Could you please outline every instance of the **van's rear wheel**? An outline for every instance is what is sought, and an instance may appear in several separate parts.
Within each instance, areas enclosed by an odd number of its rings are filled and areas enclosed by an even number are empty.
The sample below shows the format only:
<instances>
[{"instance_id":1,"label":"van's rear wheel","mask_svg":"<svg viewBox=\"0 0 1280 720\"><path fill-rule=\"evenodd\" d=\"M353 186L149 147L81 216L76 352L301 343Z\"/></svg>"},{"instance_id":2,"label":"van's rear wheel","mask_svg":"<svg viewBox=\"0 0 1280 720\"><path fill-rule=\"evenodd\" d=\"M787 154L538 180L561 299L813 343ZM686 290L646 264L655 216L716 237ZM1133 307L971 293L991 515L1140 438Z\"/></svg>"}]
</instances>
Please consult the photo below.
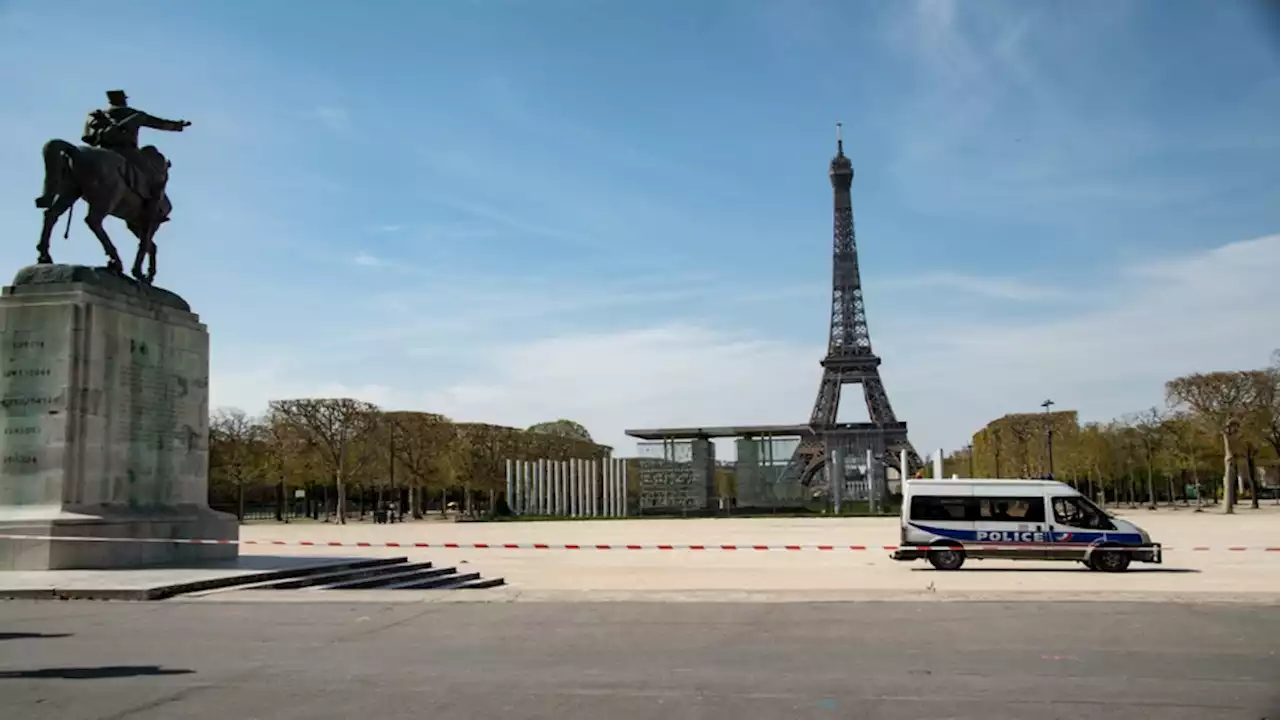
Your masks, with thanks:
<instances>
[{"instance_id":1,"label":"van's rear wheel","mask_svg":"<svg viewBox=\"0 0 1280 720\"><path fill-rule=\"evenodd\" d=\"M954 547L940 547L930 549L928 556L929 561L937 570L957 570L964 564L965 556L963 549Z\"/></svg>"},{"instance_id":2,"label":"van's rear wheel","mask_svg":"<svg viewBox=\"0 0 1280 720\"><path fill-rule=\"evenodd\" d=\"M1092 554L1089 564L1092 569L1103 572L1123 572L1127 570L1132 559L1129 553L1123 550L1106 549L1096 551Z\"/></svg>"}]
</instances>

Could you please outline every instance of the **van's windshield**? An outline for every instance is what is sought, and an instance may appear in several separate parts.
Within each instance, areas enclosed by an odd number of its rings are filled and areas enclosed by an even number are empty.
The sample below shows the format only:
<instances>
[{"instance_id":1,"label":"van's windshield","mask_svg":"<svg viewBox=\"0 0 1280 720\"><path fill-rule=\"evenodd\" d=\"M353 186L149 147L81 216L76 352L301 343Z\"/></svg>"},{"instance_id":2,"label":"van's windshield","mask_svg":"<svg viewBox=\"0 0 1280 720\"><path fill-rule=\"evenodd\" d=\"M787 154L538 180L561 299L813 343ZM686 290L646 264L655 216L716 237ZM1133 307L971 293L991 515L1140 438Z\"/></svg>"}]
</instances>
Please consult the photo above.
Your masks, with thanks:
<instances>
[{"instance_id":1,"label":"van's windshield","mask_svg":"<svg viewBox=\"0 0 1280 720\"><path fill-rule=\"evenodd\" d=\"M1087 497L1082 495L1080 499L1086 506L1109 518L1114 518L1115 516L1096 504Z\"/></svg>"}]
</instances>

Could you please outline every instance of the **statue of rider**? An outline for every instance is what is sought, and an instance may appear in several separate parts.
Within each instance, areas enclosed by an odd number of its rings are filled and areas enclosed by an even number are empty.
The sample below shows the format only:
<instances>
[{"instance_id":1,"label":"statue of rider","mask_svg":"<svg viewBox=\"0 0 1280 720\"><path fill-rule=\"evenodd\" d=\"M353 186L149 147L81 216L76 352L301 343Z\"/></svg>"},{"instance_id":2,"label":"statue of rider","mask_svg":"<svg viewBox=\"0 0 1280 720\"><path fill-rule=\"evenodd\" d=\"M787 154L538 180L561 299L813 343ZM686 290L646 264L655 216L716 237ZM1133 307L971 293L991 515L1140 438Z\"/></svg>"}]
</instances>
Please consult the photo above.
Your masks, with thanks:
<instances>
[{"instance_id":1,"label":"statue of rider","mask_svg":"<svg viewBox=\"0 0 1280 720\"><path fill-rule=\"evenodd\" d=\"M166 131L179 132L192 124L187 121L175 121L159 118L129 106L127 96L123 90L111 90L106 92L108 108L91 111L87 117L82 140L88 145L113 151L124 158L127 168L126 183L151 207L157 206L163 196L168 174L168 161L152 145L139 149L138 143L139 129L143 127ZM51 196L36 199L37 208L48 208L52 201Z\"/></svg>"}]
</instances>

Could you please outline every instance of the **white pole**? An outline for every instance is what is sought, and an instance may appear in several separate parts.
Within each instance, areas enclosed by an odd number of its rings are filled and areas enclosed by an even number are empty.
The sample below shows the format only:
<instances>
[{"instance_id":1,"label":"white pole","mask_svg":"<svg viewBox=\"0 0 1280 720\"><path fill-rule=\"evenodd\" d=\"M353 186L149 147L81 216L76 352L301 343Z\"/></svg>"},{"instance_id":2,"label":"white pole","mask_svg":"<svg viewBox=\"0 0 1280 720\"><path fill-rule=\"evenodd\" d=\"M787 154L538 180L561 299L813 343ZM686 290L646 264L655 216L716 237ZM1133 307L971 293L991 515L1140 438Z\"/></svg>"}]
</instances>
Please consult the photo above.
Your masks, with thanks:
<instances>
[{"instance_id":1,"label":"white pole","mask_svg":"<svg viewBox=\"0 0 1280 720\"><path fill-rule=\"evenodd\" d=\"M580 475L577 460L572 458L567 461L570 481L569 496L570 505L569 516L574 517L579 517L579 495Z\"/></svg>"},{"instance_id":2,"label":"white pole","mask_svg":"<svg viewBox=\"0 0 1280 720\"><path fill-rule=\"evenodd\" d=\"M527 466L525 460L516 460L516 476L517 492L519 499L520 512L523 515L528 513L528 489Z\"/></svg>"},{"instance_id":3,"label":"white pole","mask_svg":"<svg viewBox=\"0 0 1280 720\"><path fill-rule=\"evenodd\" d=\"M936 452L934 459L934 478L938 480L943 480L943 451L940 447Z\"/></svg>"},{"instance_id":4,"label":"white pole","mask_svg":"<svg viewBox=\"0 0 1280 720\"><path fill-rule=\"evenodd\" d=\"M562 463L558 461L552 461L552 471L553 485L555 489L555 493L553 511L556 516L563 516L563 511L562 507L563 501Z\"/></svg>"},{"instance_id":5,"label":"white pole","mask_svg":"<svg viewBox=\"0 0 1280 720\"><path fill-rule=\"evenodd\" d=\"M832 449L828 472L830 490L834 508L834 512L838 515L841 513L843 496L844 480L843 455L839 449Z\"/></svg>"},{"instance_id":6,"label":"white pole","mask_svg":"<svg viewBox=\"0 0 1280 720\"><path fill-rule=\"evenodd\" d=\"M611 518L617 518L618 514L618 462L610 457L605 457L604 462L605 473L604 476L604 490L605 494L609 499L608 507L605 507L605 513Z\"/></svg>"},{"instance_id":7,"label":"white pole","mask_svg":"<svg viewBox=\"0 0 1280 720\"><path fill-rule=\"evenodd\" d=\"M538 461L542 472L544 489L543 494L543 515L552 515L554 511L553 504L553 484L551 474L551 463L545 458Z\"/></svg>"},{"instance_id":8,"label":"white pole","mask_svg":"<svg viewBox=\"0 0 1280 720\"><path fill-rule=\"evenodd\" d=\"M547 514L547 483L544 482L543 475L543 464L538 460L534 460L534 493L534 511L536 514L543 515Z\"/></svg>"},{"instance_id":9,"label":"white pole","mask_svg":"<svg viewBox=\"0 0 1280 720\"><path fill-rule=\"evenodd\" d=\"M554 461L547 459L541 460L544 463L547 486L547 515L556 515L556 492L555 465Z\"/></svg>"},{"instance_id":10,"label":"white pole","mask_svg":"<svg viewBox=\"0 0 1280 720\"><path fill-rule=\"evenodd\" d=\"M878 512L878 505L879 497L878 488L875 481L875 474L873 464L873 455L871 449L867 449L865 458L866 460L866 470L865 475L868 489L869 505L869 509L873 514Z\"/></svg>"},{"instance_id":11,"label":"white pole","mask_svg":"<svg viewBox=\"0 0 1280 720\"><path fill-rule=\"evenodd\" d=\"M629 512L629 500L628 465L625 459L620 459L619 461L621 472L620 482L621 500L622 504L621 509L621 517L627 517Z\"/></svg>"},{"instance_id":12,"label":"white pole","mask_svg":"<svg viewBox=\"0 0 1280 720\"><path fill-rule=\"evenodd\" d=\"M591 462L592 494L593 516L598 517L603 516L602 469L602 460L594 458Z\"/></svg>"},{"instance_id":13,"label":"white pole","mask_svg":"<svg viewBox=\"0 0 1280 720\"><path fill-rule=\"evenodd\" d=\"M908 460L908 455L906 450L902 449L899 454L900 468L900 481L902 484L900 491L905 492L905 485L909 477L908 473L909 469Z\"/></svg>"},{"instance_id":14,"label":"white pole","mask_svg":"<svg viewBox=\"0 0 1280 720\"><path fill-rule=\"evenodd\" d=\"M606 457L599 460L601 471L603 501L602 516L607 517L612 517L613 498L613 494L611 482L611 458Z\"/></svg>"},{"instance_id":15,"label":"white pole","mask_svg":"<svg viewBox=\"0 0 1280 720\"><path fill-rule=\"evenodd\" d=\"M559 462L560 467L561 483L560 515L568 517L570 514L571 500L569 463L563 460Z\"/></svg>"},{"instance_id":16,"label":"white pole","mask_svg":"<svg viewBox=\"0 0 1280 720\"><path fill-rule=\"evenodd\" d=\"M513 489L514 485L513 478L513 460L509 458L505 460L505 498L508 506L514 513L514 504Z\"/></svg>"},{"instance_id":17,"label":"white pole","mask_svg":"<svg viewBox=\"0 0 1280 720\"><path fill-rule=\"evenodd\" d=\"M525 514L534 515L538 514L538 510L534 506L534 464L528 460L521 460L520 464L525 470Z\"/></svg>"},{"instance_id":18,"label":"white pole","mask_svg":"<svg viewBox=\"0 0 1280 720\"><path fill-rule=\"evenodd\" d=\"M620 459L613 458L611 461L613 465L612 472L613 477L615 502L614 513L615 517L623 517L625 514L625 499L626 501L625 487L622 476L623 463Z\"/></svg>"}]
</instances>

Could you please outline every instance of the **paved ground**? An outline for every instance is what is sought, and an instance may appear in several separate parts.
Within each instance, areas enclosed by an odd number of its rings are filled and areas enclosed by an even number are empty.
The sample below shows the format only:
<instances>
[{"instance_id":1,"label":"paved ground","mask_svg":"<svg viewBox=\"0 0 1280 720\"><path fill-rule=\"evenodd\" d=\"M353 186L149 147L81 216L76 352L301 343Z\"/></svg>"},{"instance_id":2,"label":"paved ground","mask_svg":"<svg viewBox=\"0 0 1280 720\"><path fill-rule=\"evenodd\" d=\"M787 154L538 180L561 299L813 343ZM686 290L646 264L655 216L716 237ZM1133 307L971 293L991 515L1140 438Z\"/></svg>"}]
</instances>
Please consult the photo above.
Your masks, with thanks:
<instances>
[{"instance_id":1,"label":"paved ground","mask_svg":"<svg viewBox=\"0 0 1280 720\"><path fill-rule=\"evenodd\" d=\"M343 555L401 555L451 564L463 562L486 577L506 577L509 587L438 599L442 602L482 599L495 601L642 600L803 602L878 599L1038 599L1204 601L1280 603L1280 552L1265 552L1264 547L1280 547L1280 513L1271 508L1228 516L1187 510L1133 511L1129 515L1161 542L1173 547L1162 566L1137 564L1125 575L1093 573L1074 563L973 562L956 573L935 572L924 561L897 563L882 550L819 552L560 551L343 548ZM898 543L898 519L768 518L501 523L319 524L253 525L242 528L245 539L413 541L686 544L824 544L877 546ZM334 548L246 546L244 552L296 556L333 556ZM1249 546L1248 551L1228 551L1233 546ZM416 601L421 598L402 595L398 599ZM225 593L210 598L228 599Z\"/></svg>"},{"instance_id":2,"label":"paved ground","mask_svg":"<svg viewBox=\"0 0 1280 720\"><path fill-rule=\"evenodd\" d=\"M1234 605L979 603L947 604L593 604L341 605L65 603L0 602L0 687L6 716L31 720L106 720L268 718L432 718L436 720L507 717L574 720L843 718L1177 719L1280 717L1280 615L1271 608Z\"/></svg>"}]
</instances>

